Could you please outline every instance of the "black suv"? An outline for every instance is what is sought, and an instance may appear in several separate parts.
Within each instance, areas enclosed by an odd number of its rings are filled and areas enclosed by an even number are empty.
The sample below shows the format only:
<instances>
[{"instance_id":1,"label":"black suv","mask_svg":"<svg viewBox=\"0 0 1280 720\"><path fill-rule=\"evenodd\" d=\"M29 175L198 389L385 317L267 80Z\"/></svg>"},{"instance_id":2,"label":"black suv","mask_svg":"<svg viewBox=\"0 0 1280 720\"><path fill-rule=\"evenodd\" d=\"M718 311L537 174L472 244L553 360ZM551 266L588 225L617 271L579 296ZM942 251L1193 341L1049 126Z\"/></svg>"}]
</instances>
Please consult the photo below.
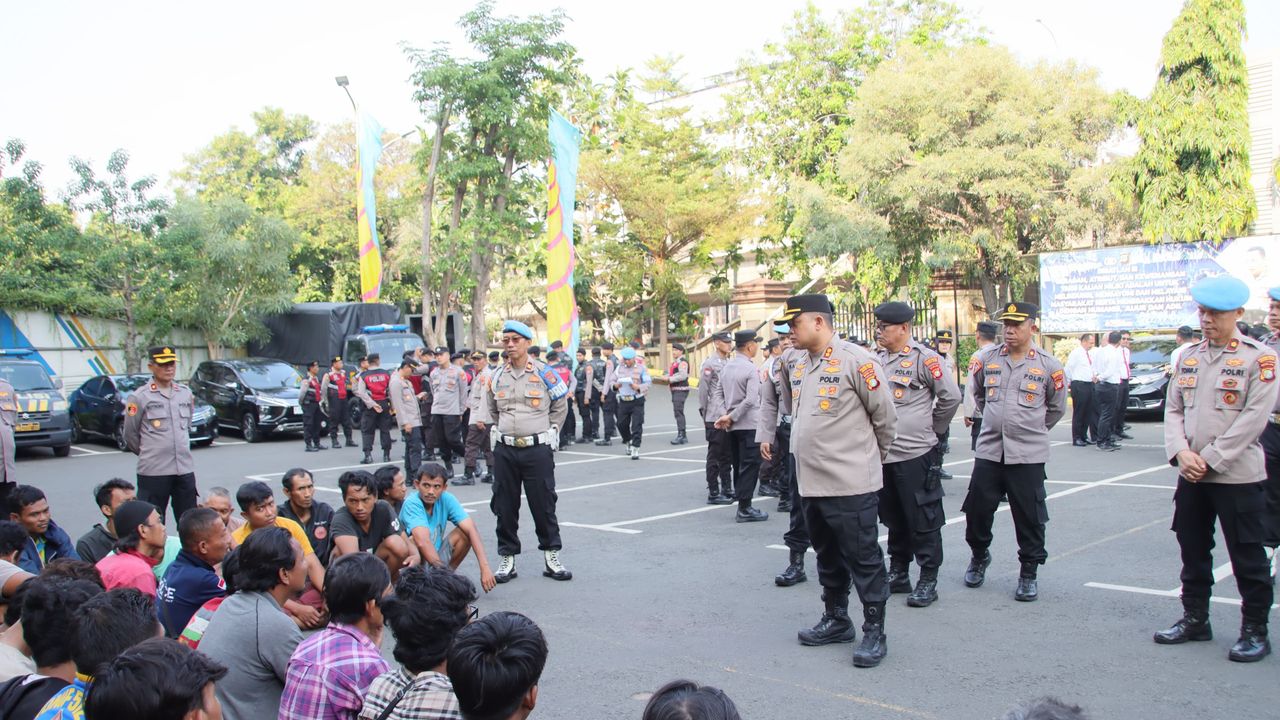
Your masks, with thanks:
<instances>
[{"instance_id":1,"label":"black suv","mask_svg":"<svg viewBox=\"0 0 1280 720\"><path fill-rule=\"evenodd\" d=\"M1171 354L1180 345L1175 335L1156 335L1133 337L1130 348L1130 363L1131 375L1128 402L1126 409L1127 414L1163 414L1170 375Z\"/></svg>"},{"instance_id":2,"label":"black suv","mask_svg":"<svg viewBox=\"0 0 1280 720\"><path fill-rule=\"evenodd\" d=\"M125 403L134 390L151 381L151 376L146 374L130 374L126 375L101 375L90 378L69 396L74 443L91 438L111 440L122 451L127 450L123 435ZM193 445L208 446L216 439L218 431L214 408L197 398L191 423L190 440Z\"/></svg>"},{"instance_id":3,"label":"black suv","mask_svg":"<svg viewBox=\"0 0 1280 720\"><path fill-rule=\"evenodd\" d=\"M199 365L191 380L191 387L196 397L214 407L219 425L239 430L247 442L257 442L275 432L295 432L303 430L303 418L299 403L301 377L293 367L279 360L263 358L204 361Z\"/></svg>"}]
</instances>

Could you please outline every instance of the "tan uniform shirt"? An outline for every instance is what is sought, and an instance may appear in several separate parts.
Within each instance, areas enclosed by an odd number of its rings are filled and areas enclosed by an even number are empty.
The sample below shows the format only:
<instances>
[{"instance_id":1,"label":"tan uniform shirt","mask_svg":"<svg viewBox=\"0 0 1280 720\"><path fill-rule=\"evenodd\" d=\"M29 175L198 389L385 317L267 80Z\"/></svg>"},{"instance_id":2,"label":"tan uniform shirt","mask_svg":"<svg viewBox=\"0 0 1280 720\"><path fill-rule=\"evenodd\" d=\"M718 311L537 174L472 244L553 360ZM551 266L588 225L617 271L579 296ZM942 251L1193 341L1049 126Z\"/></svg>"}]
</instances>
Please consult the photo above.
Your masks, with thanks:
<instances>
[{"instance_id":1,"label":"tan uniform shirt","mask_svg":"<svg viewBox=\"0 0 1280 720\"><path fill-rule=\"evenodd\" d=\"M166 391L152 382L139 387L131 394L126 404L123 434L128 448L138 456L137 474L158 476L194 473L194 463L190 447L189 435L194 406L194 398L189 388L175 382Z\"/></svg>"},{"instance_id":2,"label":"tan uniform shirt","mask_svg":"<svg viewBox=\"0 0 1280 720\"><path fill-rule=\"evenodd\" d=\"M885 461L890 464L918 458L933 449L938 444L938 435L945 433L958 408L961 399L959 389L942 356L919 343L910 340L902 351L894 354L881 347L876 354L883 367L890 386L897 415L896 438Z\"/></svg>"},{"instance_id":3,"label":"tan uniform shirt","mask_svg":"<svg viewBox=\"0 0 1280 720\"><path fill-rule=\"evenodd\" d=\"M896 433L897 415L882 368L869 351L854 344L833 337L829 346L817 355L804 352L803 358L791 372L792 379L801 381L798 388L793 387L794 412L791 445L796 463L798 491L804 497L852 496L876 491L882 487L883 477L882 463L889 451Z\"/></svg>"},{"instance_id":4,"label":"tan uniform shirt","mask_svg":"<svg viewBox=\"0 0 1280 720\"><path fill-rule=\"evenodd\" d=\"M698 389L699 393L699 411L705 422L712 423L724 414L724 407L713 402L714 391L720 380L720 374L727 362L727 358L722 358L718 353L714 353L701 365L701 378Z\"/></svg>"},{"instance_id":5,"label":"tan uniform shirt","mask_svg":"<svg viewBox=\"0 0 1280 720\"><path fill-rule=\"evenodd\" d=\"M16 450L15 429L17 422L17 400L14 389L8 381L0 379L0 482L11 483L17 483L15 459Z\"/></svg>"},{"instance_id":6,"label":"tan uniform shirt","mask_svg":"<svg viewBox=\"0 0 1280 720\"><path fill-rule=\"evenodd\" d=\"M761 398L758 427L755 439L757 443L774 443L776 439L776 430L783 417L792 417L793 393L797 392L802 382L799 378L793 376L796 365L809 356L804 350L788 349L781 356L774 358L761 381Z\"/></svg>"},{"instance_id":7,"label":"tan uniform shirt","mask_svg":"<svg viewBox=\"0 0 1280 720\"><path fill-rule=\"evenodd\" d=\"M1264 454L1259 439L1277 402L1276 351L1255 340L1238 334L1223 347L1213 348L1206 339L1185 351L1168 386L1165 416L1165 451L1172 464L1176 464L1176 453L1188 449L1200 455L1210 468L1201 482L1238 484L1258 482L1265 478Z\"/></svg>"},{"instance_id":8,"label":"tan uniform shirt","mask_svg":"<svg viewBox=\"0 0 1280 720\"><path fill-rule=\"evenodd\" d=\"M977 385L973 382L971 370L966 370L966 379L962 401L962 417L973 419L981 417L981 412L977 409L976 394ZM979 348L970 358L968 368L972 366L973 359L986 348Z\"/></svg>"},{"instance_id":9,"label":"tan uniform shirt","mask_svg":"<svg viewBox=\"0 0 1280 720\"><path fill-rule=\"evenodd\" d=\"M469 423L473 425L480 423L488 425L493 423L493 418L489 411L487 395L492 376L495 370L487 365L474 379L470 387L468 399L468 409L470 410Z\"/></svg>"},{"instance_id":10,"label":"tan uniform shirt","mask_svg":"<svg viewBox=\"0 0 1280 720\"><path fill-rule=\"evenodd\" d=\"M724 408L721 415L729 415L731 419L730 431L745 430L758 431L759 419L760 385L759 370L752 360L740 353L735 352L720 372L712 397L711 405ZM710 416L710 421L718 420L720 415Z\"/></svg>"},{"instance_id":11,"label":"tan uniform shirt","mask_svg":"<svg viewBox=\"0 0 1280 720\"><path fill-rule=\"evenodd\" d=\"M1049 431L1065 414L1067 394L1063 365L1051 354L1033 344L1028 348L1026 356L1020 361L1013 361L1005 344L991 346L976 354L970 365L971 382L975 384L975 403L984 420L976 444L975 457L1008 464L1024 464L1047 463L1049 456Z\"/></svg>"},{"instance_id":12,"label":"tan uniform shirt","mask_svg":"<svg viewBox=\"0 0 1280 720\"><path fill-rule=\"evenodd\" d=\"M539 375L545 366L542 362L530 359L524 368L516 370L508 363L498 370L491 379L487 399L490 415L497 418L497 425L500 433L512 436L528 436L548 431L552 425L559 427L563 424L568 411L567 396L555 401L551 400L546 386Z\"/></svg>"},{"instance_id":13,"label":"tan uniform shirt","mask_svg":"<svg viewBox=\"0 0 1280 720\"><path fill-rule=\"evenodd\" d=\"M468 385L465 371L455 365L444 367L438 368L430 377L431 388L433 397L431 409L432 414L461 416L466 408Z\"/></svg>"},{"instance_id":14,"label":"tan uniform shirt","mask_svg":"<svg viewBox=\"0 0 1280 720\"><path fill-rule=\"evenodd\" d=\"M618 398L645 397L651 385L651 380L644 365L637 358L632 365L628 366L625 360L621 362L606 376L606 385ZM630 381L624 383L624 378Z\"/></svg>"},{"instance_id":15,"label":"tan uniform shirt","mask_svg":"<svg viewBox=\"0 0 1280 720\"><path fill-rule=\"evenodd\" d=\"M402 428L407 425L413 428L420 428L423 424L417 396L410 381L401 377L400 372L396 371L392 375L389 387L388 394L396 419L396 423Z\"/></svg>"}]
</instances>

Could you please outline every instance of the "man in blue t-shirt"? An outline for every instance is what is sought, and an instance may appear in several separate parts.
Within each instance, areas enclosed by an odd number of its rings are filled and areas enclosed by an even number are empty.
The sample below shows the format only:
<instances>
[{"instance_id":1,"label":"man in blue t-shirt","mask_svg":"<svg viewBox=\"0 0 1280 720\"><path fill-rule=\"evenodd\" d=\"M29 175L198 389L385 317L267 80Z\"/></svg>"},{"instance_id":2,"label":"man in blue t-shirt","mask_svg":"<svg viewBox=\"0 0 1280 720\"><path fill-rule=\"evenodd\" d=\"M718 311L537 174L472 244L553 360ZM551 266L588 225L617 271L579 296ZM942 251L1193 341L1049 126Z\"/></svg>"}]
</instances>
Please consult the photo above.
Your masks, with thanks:
<instances>
[{"instance_id":1,"label":"man in blue t-shirt","mask_svg":"<svg viewBox=\"0 0 1280 720\"><path fill-rule=\"evenodd\" d=\"M421 553L424 564L456 570L468 553L473 550L481 571L481 585L486 593L495 587L496 581L490 568L479 532L474 522L453 494L446 491L447 483L445 468L437 463L426 463L421 466L419 477L415 483L416 492L407 496L401 509L400 520ZM448 523L453 523L455 527L449 532Z\"/></svg>"},{"instance_id":2,"label":"man in blue t-shirt","mask_svg":"<svg viewBox=\"0 0 1280 720\"><path fill-rule=\"evenodd\" d=\"M231 535L218 512L210 508L199 507L185 511L179 521L179 533L182 549L165 572L157 590L157 605L166 636L172 638L178 637L197 610L208 601L226 594L226 585L213 568L224 560L231 547Z\"/></svg>"}]
</instances>

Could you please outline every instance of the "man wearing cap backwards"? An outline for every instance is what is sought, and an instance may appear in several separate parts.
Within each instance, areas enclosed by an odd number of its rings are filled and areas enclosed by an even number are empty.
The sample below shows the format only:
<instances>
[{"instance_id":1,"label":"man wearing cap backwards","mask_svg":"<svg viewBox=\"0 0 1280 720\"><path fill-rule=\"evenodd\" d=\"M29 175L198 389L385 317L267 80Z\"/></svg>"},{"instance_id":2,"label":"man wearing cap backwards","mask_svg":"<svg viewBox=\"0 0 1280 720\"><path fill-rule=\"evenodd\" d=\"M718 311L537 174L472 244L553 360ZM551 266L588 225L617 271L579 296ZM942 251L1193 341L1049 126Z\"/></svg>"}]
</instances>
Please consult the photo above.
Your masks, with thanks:
<instances>
[{"instance_id":1,"label":"man wearing cap backwards","mask_svg":"<svg viewBox=\"0 0 1280 720\"><path fill-rule=\"evenodd\" d=\"M339 426L344 433L347 448L357 446L352 437L353 429L348 403L351 393L350 381L344 369L343 359L338 355L332 359L329 371L325 373L321 380L321 393L324 400L324 410L329 419L329 432L332 448L336 449L341 447L338 440Z\"/></svg>"},{"instance_id":2,"label":"man wearing cap backwards","mask_svg":"<svg viewBox=\"0 0 1280 720\"><path fill-rule=\"evenodd\" d=\"M390 451L392 443L390 429L394 423L392 415L393 411L389 397L390 373L380 366L380 354L372 353L368 356L369 368L360 373L356 384L355 395L363 402L364 410L361 420L362 445L363 455L361 464L368 464L372 462L372 453L375 432L381 432L382 462L390 462Z\"/></svg>"},{"instance_id":3,"label":"man wearing cap backwards","mask_svg":"<svg viewBox=\"0 0 1280 720\"><path fill-rule=\"evenodd\" d=\"M1227 657L1234 662L1255 662L1270 654L1267 626L1273 593L1264 546L1266 505L1264 454L1258 440L1277 404L1276 350L1239 333L1235 324L1243 315L1250 289L1244 282L1227 274L1202 279L1191 290L1205 340L1184 352L1167 391L1165 418L1165 450L1171 464L1179 468L1172 526L1181 549L1183 617L1171 627L1154 635L1156 644L1175 644L1212 639L1209 617L1210 595L1214 579L1212 553L1215 523L1220 522L1242 604L1242 633Z\"/></svg>"},{"instance_id":4,"label":"man wearing cap backwards","mask_svg":"<svg viewBox=\"0 0 1280 720\"><path fill-rule=\"evenodd\" d=\"M982 424L982 417L976 403L976 391L980 389L972 381L972 377L967 374L963 397L962 406L965 425L971 429L971 450L976 450L977 439L980 433ZM991 321L982 321L977 324L976 339L977 349L973 355L969 358L969 362L986 348L997 342L997 337L1000 333L1000 325Z\"/></svg>"},{"instance_id":5,"label":"man wearing cap backwards","mask_svg":"<svg viewBox=\"0 0 1280 720\"><path fill-rule=\"evenodd\" d=\"M990 551L994 515L1003 496L1008 495L1018 543L1021 571L1014 599L1027 602L1038 599L1037 569L1047 558L1045 547L1045 523L1049 520L1045 498L1045 465L1049 456L1049 431L1065 414L1067 392L1064 368L1052 354L1035 345L1032 339L1037 329L1038 306L1018 301L1007 306L997 319L1003 323L1004 345L991 346L976 355L969 366L971 380L979 390L975 400L983 416L983 426L977 440L973 471L962 510L966 515L966 539L974 555L964 577L965 585L972 588L982 586L991 558Z\"/></svg>"},{"instance_id":6,"label":"man wearing cap backwards","mask_svg":"<svg viewBox=\"0 0 1280 720\"><path fill-rule=\"evenodd\" d=\"M876 667L888 653L883 614L889 594L882 551L877 540L878 491L883 483L882 463L895 438L897 417L883 370L870 351L835 337L832 321L833 306L825 295L814 294L789 297L781 319L791 325L794 347L805 352L792 372L793 421L792 436L798 486L806 524L816 553L819 581L823 588L824 614L815 627L799 631L799 642L810 646L854 641L856 633L848 614L848 595L852 583L863 606L863 640L852 656L855 667Z\"/></svg>"},{"instance_id":7,"label":"man wearing cap backwards","mask_svg":"<svg viewBox=\"0 0 1280 720\"><path fill-rule=\"evenodd\" d=\"M617 404L617 428L623 444L627 448L632 460L638 460L643 429L645 400L652 381L647 369L633 347L623 347L620 353L622 360L608 375L605 382L607 388L611 389Z\"/></svg>"},{"instance_id":8,"label":"man wearing cap backwards","mask_svg":"<svg viewBox=\"0 0 1280 720\"><path fill-rule=\"evenodd\" d=\"M452 478L454 474L452 462L455 457L465 457L465 448L462 438L462 415L466 408L468 385L465 371L452 362L453 357L447 357L430 376L430 383L433 399L431 414L435 444L438 448L445 468L447 478Z\"/></svg>"},{"instance_id":9,"label":"man wearing cap backwards","mask_svg":"<svg viewBox=\"0 0 1280 720\"><path fill-rule=\"evenodd\" d=\"M716 428L715 423L724 413L722 402L715 399L715 391L720 382L720 375L728 360L732 347L732 335L726 331L712 335L714 354L703 362L700 369L701 377L698 389L699 413L703 420L707 442L706 475L708 490L708 504L725 505L733 504L735 495L732 485L732 458L728 431Z\"/></svg>"},{"instance_id":10,"label":"man wearing cap backwards","mask_svg":"<svg viewBox=\"0 0 1280 720\"><path fill-rule=\"evenodd\" d=\"M518 528L522 486L533 517L540 550L544 552L544 576L563 581L572 579L572 575L559 560L561 542L557 518L553 451L558 443L558 426L565 419L568 389L554 372L544 364L529 357L528 352L533 336L532 330L523 323L509 319L504 325L502 337L507 362L493 374L486 397L490 415L495 418L495 478L491 508L495 514L500 564L494 578L501 584L516 578L515 558L521 550Z\"/></svg>"},{"instance_id":11,"label":"man wearing cap backwards","mask_svg":"<svg viewBox=\"0 0 1280 720\"><path fill-rule=\"evenodd\" d=\"M878 358L887 375L897 415L896 437L883 464L884 486L880 489L879 516L887 528L890 563L887 581L891 593L909 593L908 606L927 607L937 600L937 574L943 559L941 529L945 521L941 487L942 438L960 404L960 391L942 356L911 339L911 324L916 312L904 302L888 302L876 307ZM913 591L908 570L913 556L920 566L919 580Z\"/></svg>"},{"instance_id":12,"label":"man wearing cap backwards","mask_svg":"<svg viewBox=\"0 0 1280 720\"><path fill-rule=\"evenodd\" d=\"M1280 559L1277 555L1277 548L1280 544L1280 396L1278 396L1267 426L1260 437L1265 459L1267 498L1267 533L1265 543L1271 560L1271 573L1273 584L1277 573L1277 565ZM1274 352L1280 352L1280 286L1268 289L1269 309L1266 322L1271 333L1262 341Z\"/></svg>"},{"instance_id":13,"label":"man wearing cap backwards","mask_svg":"<svg viewBox=\"0 0 1280 720\"><path fill-rule=\"evenodd\" d=\"M753 329L734 333L735 353L721 370L719 379L713 391L712 405L723 407L723 412L715 421L715 427L728 433L734 484L738 506L735 522L755 522L767 520L769 514L751 505L758 477L760 460L759 447L754 437L759 425L760 379L754 358L758 352L760 339Z\"/></svg>"},{"instance_id":14,"label":"man wearing cap backwards","mask_svg":"<svg viewBox=\"0 0 1280 720\"><path fill-rule=\"evenodd\" d=\"M685 405L690 389L689 381L690 375L690 369L688 361L684 359L685 347L679 343L673 343L672 349L673 354L672 363L668 370L668 380L674 415L677 427L677 435L669 443L673 445L688 444L686 429Z\"/></svg>"},{"instance_id":15,"label":"man wearing cap backwards","mask_svg":"<svg viewBox=\"0 0 1280 720\"><path fill-rule=\"evenodd\" d=\"M156 505L163 523L171 499L176 519L198 503L193 459L189 439L190 425L194 410L194 398L189 388L175 382L177 354L171 346L158 346L148 349L148 368L153 376L150 383L142 385L131 394L126 403L123 433L128 449L138 456L137 474L138 498Z\"/></svg>"},{"instance_id":16,"label":"man wearing cap backwards","mask_svg":"<svg viewBox=\"0 0 1280 720\"><path fill-rule=\"evenodd\" d=\"M807 355L806 351L793 348L790 325L775 323L774 330L778 337L781 354L773 360L761 382L761 404L759 424L756 437L763 460L779 463L781 472L778 511L789 513L789 526L782 539L789 551L789 563L785 570L774 578L775 584L781 587L788 587L807 580L803 562L811 541L803 517L801 500L798 492L794 456L790 451L793 417L793 392L798 392L802 381L794 376L796 368Z\"/></svg>"}]
</instances>

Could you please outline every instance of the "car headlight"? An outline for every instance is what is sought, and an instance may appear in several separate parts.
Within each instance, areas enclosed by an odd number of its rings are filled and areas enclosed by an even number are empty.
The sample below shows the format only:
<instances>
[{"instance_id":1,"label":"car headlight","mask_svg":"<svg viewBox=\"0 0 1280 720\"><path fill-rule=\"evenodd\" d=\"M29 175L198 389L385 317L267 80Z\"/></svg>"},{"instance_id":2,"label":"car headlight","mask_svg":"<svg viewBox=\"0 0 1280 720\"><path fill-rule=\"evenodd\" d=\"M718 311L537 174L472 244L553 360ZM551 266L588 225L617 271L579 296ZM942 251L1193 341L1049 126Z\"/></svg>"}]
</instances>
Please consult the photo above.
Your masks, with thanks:
<instances>
[{"instance_id":1,"label":"car headlight","mask_svg":"<svg viewBox=\"0 0 1280 720\"><path fill-rule=\"evenodd\" d=\"M202 423L209 419L212 415L212 410L208 408L197 409L193 414L193 422L198 423Z\"/></svg>"},{"instance_id":2,"label":"car headlight","mask_svg":"<svg viewBox=\"0 0 1280 720\"><path fill-rule=\"evenodd\" d=\"M271 397L258 397L257 400L260 405L275 407L286 408L293 406L293 402L289 400Z\"/></svg>"},{"instance_id":3,"label":"car headlight","mask_svg":"<svg viewBox=\"0 0 1280 720\"><path fill-rule=\"evenodd\" d=\"M52 412L66 412L69 408L69 403L65 400L54 400L52 403Z\"/></svg>"},{"instance_id":4,"label":"car headlight","mask_svg":"<svg viewBox=\"0 0 1280 720\"><path fill-rule=\"evenodd\" d=\"M1133 386L1141 386L1155 384L1166 376L1162 373L1157 374L1152 374L1135 377L1131 379L1130 384Z\"/></svg>"}]
</instances>

